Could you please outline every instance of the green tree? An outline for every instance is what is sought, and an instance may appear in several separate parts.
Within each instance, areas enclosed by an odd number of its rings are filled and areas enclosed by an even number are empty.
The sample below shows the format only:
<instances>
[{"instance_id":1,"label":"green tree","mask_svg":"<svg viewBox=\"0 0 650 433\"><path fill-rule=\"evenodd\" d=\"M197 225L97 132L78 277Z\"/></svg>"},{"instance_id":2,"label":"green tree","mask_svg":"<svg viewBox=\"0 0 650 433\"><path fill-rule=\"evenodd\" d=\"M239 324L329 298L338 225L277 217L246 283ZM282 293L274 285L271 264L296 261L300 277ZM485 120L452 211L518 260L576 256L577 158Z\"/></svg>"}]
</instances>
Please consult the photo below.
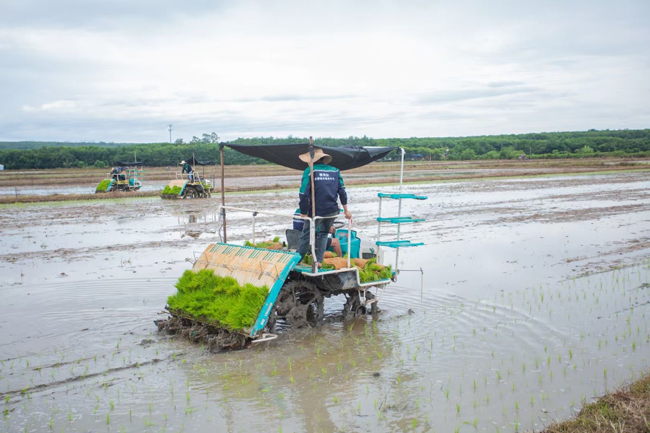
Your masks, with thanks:
<instances>
[{"instance_id":1,"label":"green tree","mask_svg":"<svg viewBox=\"0 0 650 433\"><path fill-rule=\"evenodd\" d=\"M476 152L472 149L466 149L461 152L461 159L464 160L471 160L476 159Z\"/></svg>"}]
</instances>

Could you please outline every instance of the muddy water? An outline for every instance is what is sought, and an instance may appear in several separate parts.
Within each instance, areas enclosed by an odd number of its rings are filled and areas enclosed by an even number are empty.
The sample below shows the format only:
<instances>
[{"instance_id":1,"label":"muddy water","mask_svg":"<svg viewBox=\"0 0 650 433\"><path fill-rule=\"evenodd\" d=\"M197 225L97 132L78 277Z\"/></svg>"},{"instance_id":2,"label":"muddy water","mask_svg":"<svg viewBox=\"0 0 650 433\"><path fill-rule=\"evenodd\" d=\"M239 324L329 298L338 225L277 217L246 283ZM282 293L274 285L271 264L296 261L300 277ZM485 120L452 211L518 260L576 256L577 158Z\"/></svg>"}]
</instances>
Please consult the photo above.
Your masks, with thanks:
<instances>
[{"instance_id":1,"label":"muddy water","mask_svg":"<svg viewBox=\"0 0 650 433\"><path fill-rule=\"evenodd\" d=\"M172 202L155 199L4 207L0 216L1 243L0 248L0 395L3 414L0 431L232 431L475 431L512 431L540 428L552 419L568 417L584 403L627 380L646 367L650 349L646 315L649 301L650 195L646 192L650 174L632 174L497 181L476 181L408 187L410 191L427 194L431 200L404 204L407 212L427 218L427 223L403 227L403 237L425 242L427 246L400 252L400 267L418 272L402 272L397 283L380 293L380 316L346 323L339 321L340 299L327 303L328 320L320 329L283 332L277 340L244 351L212 355L191 344L158 336L153 324L178 278L195 252L217 239L216 201ZM376 236L376 189L350 188L356 227L366 236ZM233 195L229 202L239 206L266 205L290 215L296 207L294 194ZM228 225L232 242L249 238L250 214L229 214ZM257 218L258 237L279 235L289 220ZM384 207L385 216L395 212L394 204ZM420 267L425 275L421 288Z\"/></svg>"}]
</instances>

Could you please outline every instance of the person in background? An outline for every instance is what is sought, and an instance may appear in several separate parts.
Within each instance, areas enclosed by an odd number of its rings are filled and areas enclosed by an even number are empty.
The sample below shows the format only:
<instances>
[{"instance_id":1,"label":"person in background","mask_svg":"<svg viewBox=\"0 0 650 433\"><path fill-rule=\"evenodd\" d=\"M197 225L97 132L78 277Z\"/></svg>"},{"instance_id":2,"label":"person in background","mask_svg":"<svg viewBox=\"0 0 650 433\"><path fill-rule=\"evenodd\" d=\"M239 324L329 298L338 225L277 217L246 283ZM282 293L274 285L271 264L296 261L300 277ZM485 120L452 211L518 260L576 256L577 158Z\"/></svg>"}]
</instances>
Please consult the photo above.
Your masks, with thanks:
<instances>
[{"instance_id":1,"label":"person in background","mask_svg":"<svg viewBox=\"0 0 650 433\"><path fill-rule=\"evenodd\" d=\"M188 179L192 180L193 178L193 169L191 165L185 161L184 160L180 162L180 164L182 167L182 173L180 174L187 173L188 175Z\"/></svg>"},{"instance_id":2,"label":"person in background","mask_svg":"<svg viewBox=\"0 0 650 433\"><path fill-rule=\"evenodd\" d=\"M326 250L332 249L335 254L339 257L342 257L343 255L340 243L338 239L334 237L335 229L334 227L331 227L327 240ZM294 214L293 225L293 229L302 232L304 227L305 220L299 218L295 218L300 216L300 208L297 208Z\"/></svg>"},{"instance_id":3,"label":"person in background","mask_svg":"<svg viewBox=\"0 0 650 433\"><path fill-rule=\"evenodd\" d=\"M114 166L116 167L113 167L110 173L115 180L125 180L124 168L119 166Z\"/></svg>"},{"instance_id":4,"label":"person in background","mask_svg":"<svg viewBox=\"0 0 650 433\"><path fill-rule=\"evenodd\" d=\"M314 176L315 216L328 217L316 220L316 255L315 262L320 268L327 245L327 238L335 218L339 215L340 211L338 200L340 200L344 210L344 215L348 220L352 217L347 207L348 199L343 180L338 169L329 165L332 159L330 155L325 154L322 150L317 148L314 152L313 162ZM309 166L303 173L299 196L300 214L304 217L312 217L312 202L311 175ZM310 243L309 235L310 229L310 222L305 220L297 252L303 259L309 249ZM309 152L298 156L304 163L309 163L311 158Z\"/></svg>"}]
</instances>

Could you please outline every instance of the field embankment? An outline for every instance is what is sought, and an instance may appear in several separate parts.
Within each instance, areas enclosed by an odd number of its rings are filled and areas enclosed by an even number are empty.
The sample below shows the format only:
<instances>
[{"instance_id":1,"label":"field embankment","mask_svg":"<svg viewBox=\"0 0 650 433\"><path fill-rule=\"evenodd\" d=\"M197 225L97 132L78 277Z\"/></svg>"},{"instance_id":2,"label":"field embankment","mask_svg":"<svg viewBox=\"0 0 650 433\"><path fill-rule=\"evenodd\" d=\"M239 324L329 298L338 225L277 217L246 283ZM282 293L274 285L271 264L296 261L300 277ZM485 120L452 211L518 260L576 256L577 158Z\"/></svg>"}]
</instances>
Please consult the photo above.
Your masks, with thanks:
<instances>
[{"instance_id":1,"label":"field embankment","mask_svg":"<svg viewBox=\"0 0 650 433\"><path fill-rule=\"evenodd\" d=\"M543 431L543 433L617 433L621 432L632 433L644 433L650 431L650 373L646 372L641 378L629 384L614 392L606 394L593 403L584 406L575 418L561 422L553 424Z\"/></svg>"}]
</instances>

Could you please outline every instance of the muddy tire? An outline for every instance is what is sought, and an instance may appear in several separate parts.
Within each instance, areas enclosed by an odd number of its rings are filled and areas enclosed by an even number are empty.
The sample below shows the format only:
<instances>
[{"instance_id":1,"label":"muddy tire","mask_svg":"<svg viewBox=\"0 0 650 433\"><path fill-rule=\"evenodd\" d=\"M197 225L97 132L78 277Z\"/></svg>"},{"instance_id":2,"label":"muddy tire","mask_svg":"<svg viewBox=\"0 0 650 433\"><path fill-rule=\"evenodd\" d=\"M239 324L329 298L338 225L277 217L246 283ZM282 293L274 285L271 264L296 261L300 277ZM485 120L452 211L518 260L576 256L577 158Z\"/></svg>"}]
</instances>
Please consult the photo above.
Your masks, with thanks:
<instances>
[{"instance_id":1,"label":"muddy tire","mask_svg":"<svg viewBox=\"0 0 650 433\"><path fill-rule=\"evenodd\" d=\"M314 295L303 296L303 299L299 299L299 303L293 306L286 316L286 318L292 328L315 327L319 325L324 313L323 300Z\"/></svg>"},{"instance_id":2,"label":"muddy tire","mask_svg":"<svg viewBox=\"0 0 650 433\"><path fill-rule=\"evenodd\" d=\"M288 324L293 328L314 327L318 326L321 322L324 316L324 298L318 289L313 283L304 281L291 281L284 286L280 292L276 301L274 309L269 318L268 327L271 333L276 324L277 319L285 319Z\"/></svg>"},{"instance_id":3,"label":"muddy tire","mask_svg":"<svg viewBox=\"0 0 650 433\"><path fill-rule=\"evenodd\" d=\"M343 312L344 320L349 320L361 316L366 316L369 312L374 315L379 312L376 301L369 305L364 305L360 297L358 292L354 291L349 295L345 304ZM369 301L375 298L373 294L367 291L365 295L365 300Z\"/></svg>"},{"instance_id":4,"label":"muddy tire","mask_svg":"<svg viewBox=\"0 0 650 433\"><path fill-rule=\"evenodd\" d=\"M184 199L192 199L197 197L199 195L198 194L195 188L191 187L186 187L183 192L182 197Z\"/></svg>"}]
</instances>

